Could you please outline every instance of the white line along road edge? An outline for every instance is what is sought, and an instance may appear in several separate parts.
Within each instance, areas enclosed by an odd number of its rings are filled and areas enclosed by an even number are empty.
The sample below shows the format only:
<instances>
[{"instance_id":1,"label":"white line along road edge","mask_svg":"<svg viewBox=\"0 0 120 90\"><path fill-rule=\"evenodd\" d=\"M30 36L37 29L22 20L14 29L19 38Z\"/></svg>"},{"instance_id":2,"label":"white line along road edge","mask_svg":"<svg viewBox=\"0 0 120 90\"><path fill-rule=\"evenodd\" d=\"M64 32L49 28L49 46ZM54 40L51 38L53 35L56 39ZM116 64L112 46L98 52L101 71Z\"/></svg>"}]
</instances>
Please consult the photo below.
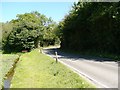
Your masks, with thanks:
<instances>
[{"instance_id":1,"label":"white line along road edge","mask_svg":"<svg viewBox=\"0 0 120 90\"><path fill-rule=\"evenodd\" d=\"M92 83L96 85L101 88L111 88L97 81L86 74L82 72L71 66L58 59L58 61L62 63L72 69L73 69L74 72L78 74L84 78L88 80ZM54 59L55 60L52 56L47 54L42 51L42 53Z\"/></svg>"}]
</instances>

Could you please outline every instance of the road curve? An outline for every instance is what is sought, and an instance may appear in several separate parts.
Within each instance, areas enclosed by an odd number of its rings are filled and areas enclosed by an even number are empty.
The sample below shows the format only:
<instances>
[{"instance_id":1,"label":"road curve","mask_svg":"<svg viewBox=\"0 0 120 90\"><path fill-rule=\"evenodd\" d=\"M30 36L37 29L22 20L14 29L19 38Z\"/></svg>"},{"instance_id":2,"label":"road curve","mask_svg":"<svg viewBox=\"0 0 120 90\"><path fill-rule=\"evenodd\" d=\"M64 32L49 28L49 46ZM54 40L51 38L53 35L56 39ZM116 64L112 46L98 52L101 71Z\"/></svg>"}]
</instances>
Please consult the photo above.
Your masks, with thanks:
<instances>
[{"instance_id":1,"label":"road curve","mask_svg":"<svg viewBox=\"0 0 120 90\"><path fill-rule=\"evenodd\" d=\"M52 49L44 49L43 52L48 55L54 58L55 58L55 54L54 54L56 50L58 53L58 57L59 61L71 68L76 72L81 75L85 77L95 84L98 88L118 88L118 63L113 61L108 60L110 59L93 58L89 57L85 57L77 55L70 54L66 53L64 53L60 51L55 48L50 48Z\"/></svg>"}]
</instances>

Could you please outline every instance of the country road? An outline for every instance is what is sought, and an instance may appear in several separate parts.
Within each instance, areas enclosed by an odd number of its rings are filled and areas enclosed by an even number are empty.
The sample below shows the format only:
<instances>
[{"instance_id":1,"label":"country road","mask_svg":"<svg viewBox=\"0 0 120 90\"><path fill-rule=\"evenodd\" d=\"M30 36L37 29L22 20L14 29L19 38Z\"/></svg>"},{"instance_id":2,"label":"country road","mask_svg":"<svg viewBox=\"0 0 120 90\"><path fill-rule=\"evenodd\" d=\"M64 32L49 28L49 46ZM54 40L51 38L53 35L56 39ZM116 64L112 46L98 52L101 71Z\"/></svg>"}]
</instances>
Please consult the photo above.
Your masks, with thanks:
<instances>
[{"instance_id":1,"label":"country road","mask_svg":"<svg viewBox=\"0 0 120 90\"><path fill-rule=\"evenodd\" d=\"M43 52L48 55L54 58L55 58L55 51L59 52L58 53L58 59L59 61L72 69L80 75L84 77L93 83L99 88L118 88L118 63L113 61L111 61L108 59L95 58L85 57L83 56L70 54L59 51L57 48L50 48L48 49L44 49Z\"/></svg>"}]
</instances>

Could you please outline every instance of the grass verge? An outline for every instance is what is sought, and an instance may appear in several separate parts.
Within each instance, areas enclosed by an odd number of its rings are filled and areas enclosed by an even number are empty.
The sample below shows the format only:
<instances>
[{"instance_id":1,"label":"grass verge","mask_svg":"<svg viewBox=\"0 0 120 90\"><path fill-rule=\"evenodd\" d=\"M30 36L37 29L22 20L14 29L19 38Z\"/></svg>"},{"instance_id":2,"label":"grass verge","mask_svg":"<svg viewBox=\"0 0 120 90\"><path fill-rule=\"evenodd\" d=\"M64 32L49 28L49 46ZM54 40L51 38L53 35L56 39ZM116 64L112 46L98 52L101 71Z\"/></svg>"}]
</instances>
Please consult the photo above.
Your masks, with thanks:
<instances>
[{"instance_id":1,"label":"grass verge","mask_svg":"<svg viewBox=\"0 0 120 90\"><path fill-rule=\"evenodd\" d=\"M0 64L1 62L0 69L1 73L0 74L0 87L1 85L0 89L3 85L4 80L6 77L6 76L10 70L13 66L13 65L18 57L20 57L18 55L10 54L1 54Z\"/></svg>"},{"instance_id":2,"label":"grass verge","mask_svg":"<svg viewBox=\"0 0 120 90\"><path fill-rule=\"evenodd\" d=\"M45 55L38 52L38 49L36 49L29 53L23 54L20 59L15 69L15 72L13 78L11 82L11 88L95 88L95 86L89 83L82 78L78 75L62 64L58 62L57 64L52 58L51 58Z\"/></svg>"}]
</instances>

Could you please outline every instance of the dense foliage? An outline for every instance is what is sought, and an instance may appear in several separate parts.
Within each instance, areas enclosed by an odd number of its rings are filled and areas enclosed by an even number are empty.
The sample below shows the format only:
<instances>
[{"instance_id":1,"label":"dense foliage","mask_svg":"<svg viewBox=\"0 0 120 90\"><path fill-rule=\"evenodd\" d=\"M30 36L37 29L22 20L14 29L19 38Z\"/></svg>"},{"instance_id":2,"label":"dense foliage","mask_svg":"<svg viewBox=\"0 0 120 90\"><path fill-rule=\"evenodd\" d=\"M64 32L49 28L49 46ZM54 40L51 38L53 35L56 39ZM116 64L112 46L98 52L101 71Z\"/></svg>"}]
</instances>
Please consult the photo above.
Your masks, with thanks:
<instances>
[{"instance_id":1,"label":"dense foliage","mask_svg":"<svg viewBox=\"0 0 120 90\"><path fill-rule=\"evenodd\" d=\"M66 15L64 19L60 23L58 27L59 27L62 35L61 39L62 43L61 44L62 48L67 49L71 49L80 51L85 52L89 51L103 53L120 54L120 2L82 2L77 2L79 3L74 3L72 10L70 11L68 15Z\"/></svg>"},{"instance_id":2,"label":"dense foliage","mask_svg":"<svg viewBox=\"0 0 120 90\"><path fill-rule=\"evenodd\" d=\"M5 46L7 43L7 39L9 35L13 28L12 25L12 23L7 22L5 23L1 23L2 27L2 32L1 30L2 34L2 46Z\"/></svg>"},{"instance_id":3,"label":"dense foliage","mask_svg":"<svg viewBox=\"0 0 120 90\"><path fill-rule=\"evenodd\" d=\"M2 49L2 28L1 30L2 26L2 23L0 21L0 52Z\"/></svg>"},{"instance_id":4,"label":"dense foliage","mask_svg":"<svg viewBox=\"0 0 120 90\"><path fill-rule=\"evenodd\" d=\"M3 23L3 39L2 37L3 46L4 50L9 50L9 51L13 50L17 51L26 50L30 50L34 48L38 48L41 44L41 46L48 45L54 45L58 39L58 38L55 34L56 31L55 28L57 24L50 18L45 17L47 16L41 14L37 12L33 12L29 13L21 14L17 15L17 19L14 19L9 22L5 23Z\"/></svg>"}]
</instances>

